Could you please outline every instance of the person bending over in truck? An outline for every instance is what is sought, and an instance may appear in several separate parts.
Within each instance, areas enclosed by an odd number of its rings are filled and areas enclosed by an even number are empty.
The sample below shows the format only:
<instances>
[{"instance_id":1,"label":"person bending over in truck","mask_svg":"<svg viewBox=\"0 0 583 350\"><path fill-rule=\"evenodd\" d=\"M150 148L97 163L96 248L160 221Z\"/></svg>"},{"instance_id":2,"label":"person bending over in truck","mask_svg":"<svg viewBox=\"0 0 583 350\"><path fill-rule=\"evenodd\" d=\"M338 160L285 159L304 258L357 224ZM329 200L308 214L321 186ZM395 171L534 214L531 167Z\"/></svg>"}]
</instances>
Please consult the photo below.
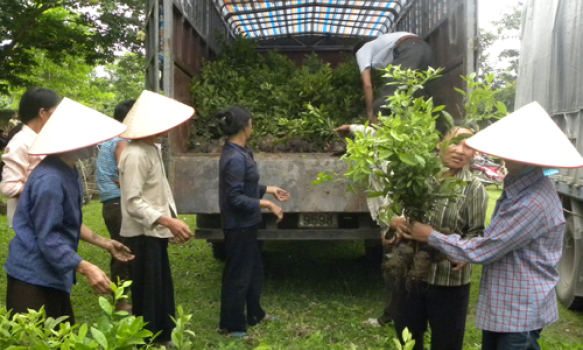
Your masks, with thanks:
<instances>
[{"instance_id":1,"label":"person bending over in truck","mask_svg":"<svg viewBox=\"0 0 583 350\"><path fill-rule=\"evenodd\" d=\"M503 192L496 205L493 216L484 236L466 240L456 234L449 235L438 232L428 225L416 223L407 226L401 235L406 238L428 243L453 259L464 262L483 265L481 284L476 316L476 327L483 330L482 350L500 350L515 349L540 350L538 342L542 329L559 318L555 290L559 278L556 266L561 257L563 237L566 225L560 200L551 182L543 173L543 167L574 168L583 166L583 158L539 104L534 102L518 110L465 141L468 146L478 151L505 159L508 173L504 180Z\"/></svg>"},{"instance_id":2,"label":"person bending over in truck","mask_svg":"<svg viewBox=\"0 0 583 350\"><path fill-rule=\"evenodd\" d=\"M424 334L429 323L431 330L431 350L462 350L470 292L471 272L471 264L446 258L433 248L425 246L423 250L429 251L431 256L443 256L425 265L425 271L415 271L427 278L409 283L406 289L406 282L403 278L396 284L393 293L395 324L395 331L400 335L406 327L412 334L415 343L414 350L424 350ZM447 132L441 144L448 147L441 154L441 162L447 170L443 176L459 178L466 183L462 197L455 200L443 199L436 203L436 211L430 219L430 224L437 227L447 228L449 233L459 235L463 240L481 236L484 234L487 205L487 194L481 182L470 173L469 165L475 151L466 146L464 140L453 144L452 139L461 135L473 135L472 126L458 123ZM393 233L389 235L394 237L394 231L408 227L404 217L395 217L390 226ZM395 274L390 271L384 271L391 276Z\"/></svg>"},{"instance_id":3,"label":"person bending over in truck","mask_svg":"<svg viewBox=\"0 0 583 350\"><path fill-rule=\"evenodd\" d=\"M120 201L120 195L118 165L121 154L130 141L116 137L100 144L96 165L96 175L100 198L102 205L102 215L106 226L112 239L122 242L126 241L120 234L122 217ZM114 282L131 280L129 270L129 264L112 259L110 260L110 274L111 278ZM135 100L127 100L117 105L114 110L114 119L122 123L135 102ZM121 311L131 311L132 306L124 299L120 299L116 305L116 310Z\"/></svg>"},{"instance_id":4,"label":"person bending over in truck","mask_svg":"<svg viewBox=\"0 0 583 350\"><path fill-rule=\"evenodd\" d=\"M218 112L216 116L221 129L228 139L225 142L219 162L219 204L225 239L225 250L226 256L221 295L220 329L233 338L242 338L247 336L247 325L253 326L263 321L280 321L277 317L267 314L262 308L260 302L263 280L263 269L260 249L257 238L258 228L262 220L261 208L269 209L277 218L277 223L283 219L283 211L279 206L270 201L262 199L265 193L271 194L280 202L286 201L291 198L288 192L278 187L261 185L259 170L252 153L245 145L252 135L252 113L243 107L235 105ZM245 306L247 311L245 316Z\"/></svg>"},{"instance_id":5,"label":"person bending over in truck","mask_svg":"<svg viewBox=\"0 0 583 350\"><path fill-rule=\"evenodd\" d=\"M386 69L391 63L394 67L399 65L402 69L426 70L432 62L433 58L432 52L430 46L417 35L407 32L395 32L380 35L379 37L371 41L365 43L361 42L354 47L363 85L367 116L371 122L377 118L381 108L386 102L386 97L394 94L397 87L396 85L385 85L381 88L379 96L375 99L374 96L371 75L371 69ZM391 82L388 79L385 83Z\"/></svg>"},{"instance_id":6,"label":"person bending over in truck","mask_svg":"<svg viewBox=\"0 0 583 350\"><path fill-rule=\"evenodd\" d=\"M171 335L174 325L171 317L175 316L174 289L168 253L168 244L170 240L177 243L187 242L193 235L187 224L177 218L176 207L165 172L159 148L155 144L158 138L166 136L168 130L172 129L190 119L194 112L192 108L176 101L150 91L143 91L123 122L129 128L120 137L132 140L122 152L119 165L119 176L121 195L122 224L120 234L135 254L135 258L130 264L132 303L132 311L135 316L142 316L147 323L146 328L155 334L161 333L153 340L160 345L172 348Z\"/></svg>"},{"instance_id":7,"label":"person bending over in truck","mask_svg":"<svg viewBox=\"0 0 583 350\"><path fill-rule=\"evenodd\" d=\"M47 155L32 171L23 188L15 214L14 226L15 236L10 242L7 260L4 266L7 276L6 308L16 313L27 313L29 309L38 310L44 307L47 317L57 318L68 315L67 321L74 325L75 321L70 295L73 285L76 281L76 272L84 275L95 292L101 294L111 293L110 280L102 270L80 257L77 252L80 239L107 250L116 259L127 261L133 258L128 248L119 242L102 237L82 224L83 187L80 175L75 166L76 162L90 157L98 143L116 136L126 129L123 125L100 113L68 99L64 99L52 112L51 117L27 150L31 155Z\"/></svg>"}]
</instances>

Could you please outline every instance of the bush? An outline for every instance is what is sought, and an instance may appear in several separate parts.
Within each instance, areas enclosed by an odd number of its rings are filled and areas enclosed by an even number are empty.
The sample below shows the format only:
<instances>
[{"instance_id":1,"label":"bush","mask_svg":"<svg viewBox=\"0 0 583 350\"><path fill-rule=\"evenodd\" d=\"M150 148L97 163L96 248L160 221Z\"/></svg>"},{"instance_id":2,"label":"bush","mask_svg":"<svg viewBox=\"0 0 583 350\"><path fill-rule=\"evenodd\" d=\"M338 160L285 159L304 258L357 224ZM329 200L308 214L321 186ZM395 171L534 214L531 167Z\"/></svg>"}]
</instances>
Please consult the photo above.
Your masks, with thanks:
<instances>
[{"instance_id":1,"label":"bush","mask_svg":"<svg viewBox=\"0 0 583 350\"><path fill-rule=\"evenodd\" d=\"M67 350L89 350L93 349L114 350L129 350L138 348L145 349L151 349L155 346L150 342L155 339L155 335L143 328L146 324L141 317L133 316L124 311L115 311L113 305L119 300L126 298L123 293L124 289L130 286L132 282L124 282L117 286L112 284L112 289L114 293L114 304L110 303L105 297L99 297L99 304L103 312L96 324L89 325L85 323L73 325L66 321L67 316L54 319L46 316L44 308L38 311L30 310L28 314L13 314L5 308L0 308L0 349L15 350L23 350L27 349L40 350L62 349ZM172 333L172 339L179 350L191 349L191 343L188 336L195 336L192 332L186 329L192 315L184 315L182 308L178 307L177 311L176 326Z\"/></svg>"},{"instance_id":2,"label":"bush","mask_svg":"<svg viewBox=\"0 0 583 350\"><path fill-rule=\"evenodd\" d=\"M197 115L193 131L191 147L196 152L217 152L221 135L214 116L217 111L233 104L245 106L254 113L254 139L249 143L266 152L280 151L305 152L329 151L340 140L332 131L333 127L351 122L364 110L364 101L358 67L354 57L333 69L315 54L307 55L301 66L297 67L289 58L276 52L258 53L256 44L250 39L240 38L225 45L216 60L204 62L200 76L193 79L191 89L193 100Z\"/></svg>"}]
</instances>

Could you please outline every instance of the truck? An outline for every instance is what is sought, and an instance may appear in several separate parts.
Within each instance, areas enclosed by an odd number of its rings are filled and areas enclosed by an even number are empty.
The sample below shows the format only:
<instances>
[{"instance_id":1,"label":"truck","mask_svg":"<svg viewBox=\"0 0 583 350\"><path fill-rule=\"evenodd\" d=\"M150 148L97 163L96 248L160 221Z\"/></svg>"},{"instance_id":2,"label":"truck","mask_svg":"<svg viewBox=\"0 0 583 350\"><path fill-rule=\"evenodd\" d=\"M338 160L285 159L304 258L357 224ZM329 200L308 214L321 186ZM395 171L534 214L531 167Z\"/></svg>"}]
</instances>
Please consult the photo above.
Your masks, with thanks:
<instances>
[{"instance_id":1,"label":"truck","mask_svg":"<svg viewBox=\"0 0 583 350\"><path fill-rule=\"evenodd\" d=\"M352 48L356 41L395 31L405 31L415 33L429 43L435 55L435 67L445 68L439 83L427 88L437 105L445 105L449 113L457 117L463 109L462 96L454 91L454 87L465 88L461 77L476 72L478 52L477 0L383 0L379 1L295 0L284 1L254 0L148 0L146 15L146 89L160 93L197 108L197 101L192 101L190 91L191 80L201 71L203 60L212 60L220 50L220 42L228 41L240 35L255 39L261 52L276 50L298 62L307 54L315 53L334 67L343 56L352 55ZM277 225L274 216L265 214L258 234L259 240L361 240L380 244L379 227L371 219L363 192L347 192L346 184L335 183L315 186L311 184L324 169L343 174L347 166L344 162L327 154L273 154L256 154L262 183L280 186L292 193L292 200L282 204L285 219ZM196 238L211 241L216 258L221 256L220 242L223 238L218 201L218 154L191 153L188 144L191 128L196 128L196 113L192 121L172 131L164 151L164 161L179 213L197 215ZM365 251L374 255L374 244L365 244Z\"/></svg>"},{"instance_id":2,"label":"truck","mask_svg":"<svg viewBox=\"0 0 583 350\"><path fill-rule=\"evenodd\" d=\"M518 108L533 101L539 102L583 155L583 46L583 6L581 1L557 0L527 0L525 4L521 26L521 42L518 77L515 107ZM567 227L564 237L562 258L557 268L560 276L556 290L558 299L566 308L583 310L583 169L561 169L559 174L550 176L562 201Z\"/></svg>"}]
</instances>

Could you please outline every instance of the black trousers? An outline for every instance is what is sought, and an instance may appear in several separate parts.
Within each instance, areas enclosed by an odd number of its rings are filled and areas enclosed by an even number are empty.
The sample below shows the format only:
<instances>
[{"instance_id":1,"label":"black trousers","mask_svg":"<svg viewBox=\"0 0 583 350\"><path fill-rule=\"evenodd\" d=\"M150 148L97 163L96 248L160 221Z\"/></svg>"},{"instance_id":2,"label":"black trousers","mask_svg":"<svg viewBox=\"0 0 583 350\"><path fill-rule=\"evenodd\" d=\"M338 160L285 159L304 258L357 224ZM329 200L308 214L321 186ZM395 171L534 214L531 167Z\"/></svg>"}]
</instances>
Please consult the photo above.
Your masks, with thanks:
<instances>
[{"instance_id":1,"label":"black trousers","mask_svg":"<svg viewBox=\"0 0 583 350\"><path fill-rule=\"evenodd\" d=\"M70 297L70 294L63 291L48 287L33 285L19 280L7 274L7 283L6 308L14 313L28 313L28 309L39 310L44 306L47 317L57 318L63 316L69 316L65 322L70 322L71 326L75 324L75 319Z\"/></svg>"},{"instance_id":2,"label":"black trousers","mask_svg":"<svg viewBox=\"0 0 583 350\"><path fill-rule=\"evenodd\" d=\"M393 50L393 61L390 63L394 66L400 65L402 70L410 69L415 70L427 70L429 66L433 63L433 56L431 48L426 42L421 39L408 39ZM385 105L387 96L393 95L398 87L398 85L385 85L394 80L386 78L383 83L384 84L380 91L379 97L373 102L373 111L375 115L380 111L382 111L381 106ZM424 93L420 92L418 93L422 95Z\"/></svg>"},{"instance_id":3,"label":"black trousers","mask_svg":"<svg viewBox=\"0 0 583 350\"><path fill-rule=\"evenodd\" d=\"M436 286L421 282L412 287L410 291L405 290L404 282L400 282L394 292L398 308L395 319L395 329L400 339L405 326L411 332L415 341L414 350L424 350L424 333L426 332L428 323L431 328L431 350L462 350L470 291L470 284L453 287Z\"/></svg>"},{"instance_id":4,"label":"black trousers","mask_svg":"<svg viewBox=\"0 0 583 350\"><path fill-rule=\"evenodd\" d=\"M133 315L143 317L144 321L148 323L145 328L149 330L155 334L161 330L161 334L154 340L159 343L171 340L171 333L175 326L170 316L175 317L175 305L173 284L168 253L168 239L143 236L125 238L128 246L135 256L130 265L133 282L131 286L132 297Z\"/></svg>"},{"instance_id":5,"label":"black trousers","mask_svg":"<svg viewBox=\"0 0 583 350\"><path fill-rule=\"evenodd\" d=\"M385 305L383 310L383 314L377 320L382 324L390 323L395 319L395 315L397 311L398 306L396 302L396 298L394 297L395 281L393 277L384 267L384 265L387 259L387 254L392 253L393 247L383 247L383 257L382 261L381 268L383 279L385 283Z\"/></svg>"},{"instance_id":6,"label":"black trousers","mask_svg":"<svg viewBox=\"0 0 583 350\"><path fill-rule=\"evenodd\" d=\"M103 202L102 213L103 218L110 235L111 239L118 241L124 244L127 244L125 237L121 237L120 234L122 217L120 201L120 198L115 198L107 201ZM115 259L112 256L110 263L111 281L117 284L118 280L125 281L131 280L130 273L130 267L129 263L125 263Z\"/></svg>"},{"instance_id":7,"label":"black trousers","mask_svg":"<svg viewBox=\"0 0 583 350\"><path fill-rule=\"evenodd\" d=\"M260 300L263 282L263 268L259 244L257 238L258 227L229 230L224 230L225 240L226 261L223 274L221 298L220 329L230 332L245 332L248 324L252 326L262 321L266 314L260 304ZM245 317L245 307L247 312Z\"/></svg>"}]
</instances>

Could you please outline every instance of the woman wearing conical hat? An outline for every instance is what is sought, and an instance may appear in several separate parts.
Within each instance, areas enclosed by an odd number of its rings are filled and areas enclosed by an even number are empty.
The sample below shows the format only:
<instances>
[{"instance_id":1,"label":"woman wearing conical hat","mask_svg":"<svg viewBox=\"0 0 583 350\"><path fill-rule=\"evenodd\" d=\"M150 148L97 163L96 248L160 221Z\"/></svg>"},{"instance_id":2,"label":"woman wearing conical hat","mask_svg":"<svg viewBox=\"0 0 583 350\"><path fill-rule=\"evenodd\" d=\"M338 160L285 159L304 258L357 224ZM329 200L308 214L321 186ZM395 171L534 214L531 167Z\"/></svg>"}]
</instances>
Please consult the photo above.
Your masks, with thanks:
<instances>
[{"instance_id":1,"label":"woman wearing conical hat","mask_svg":"<svg viewBox=\"0 0 583 350\"><path fill-rule=\"evenodd\" d=\"M551 182L543 173L543 167L560 168L574 168L583 167L583 158L539 104L534 102L518 110L467 140L466 144L475 150L504 159L508 170L502 195L498 201L490 225L486 230L484 236L465 241L456 235L443 235L427 225L416 223L407 227L403 237L428 243L456 260L484 265L482 275L476 322L477 328L483 330L482 350L507 349L539 349L538 340L542 329L559 319L555 291L559 276L556 266L561 257L563 236L566 225L560 200Z\"/></svg>"},{"instance_id":2,"label":"woman wearing conical hat","mask_svg":"<svg viewBox=\"0 0 583 350\"><path fill-rule=\"evenodd\" d=\"M121 137L132 140L121 154L119 166L122 214L122 225L120 234L136 256L129 266L133 282L131 289L134 315L143 317L144 321L148 323L146 327L155 334L161 332L155 340L160 345L171 346L171 333L174 326L172 319L175 315L174 291L167 248L170 239L178 243L183 243L193 237L188 225L176 218L176 207L165 172L160 152L155 143L157 139L164 136L171 129L187 121L194 114L194 109L174 100L149 91L143 91L124 120L127 130Z\"/></svg>"},{"instance_id":3,"label":"woman wearing conical hat","mask_svg":"<svg viewBox=\"0 0 583 350\"><path fill-rule=\"evenodd\" d=\"M8 198L7 205L7 216L9 228L13 228L13 219L20 195L29 176L32 171L40 162L44 156L31 155L27 153L29 148L32 144L43 127L51 116L61 99L54 91L44 88L36 87L28 90L24 93L19 103L19 109L18 113L21 124L17 124L10 132L7 139L7 144L2 155L2 164L1 168L2 176L0 184L0 191Z\"/></svg>"},{"instance_id":4,"label":"woman wearing conical hat","mask_svg":"<svg viewBox=\"0 0 583 350\"><path fill-rule=\"evenodd\" d=\"M125 130L125 126L98 112L65 98L57 107L28 151L31 155L47 155L30 174L23 190L15 214L14 227L16 236L11 240L5 268L8 276L6 306L17 313L25 313L29 309L39 310L43 305L48 317L69 316L68 322L75 323L70 297L72 287L76 280L76 272L85 275L94 291L100 294L111 293L110 281L104 272L78 255L77 250L80 239L108 250L117 260L128 261L133 258L128 248L118 242L101 237L82 224L83 187L80 176L75 166L76 161L90 157L96 144L119 135Z\"/></svg>"}]
</instances>

